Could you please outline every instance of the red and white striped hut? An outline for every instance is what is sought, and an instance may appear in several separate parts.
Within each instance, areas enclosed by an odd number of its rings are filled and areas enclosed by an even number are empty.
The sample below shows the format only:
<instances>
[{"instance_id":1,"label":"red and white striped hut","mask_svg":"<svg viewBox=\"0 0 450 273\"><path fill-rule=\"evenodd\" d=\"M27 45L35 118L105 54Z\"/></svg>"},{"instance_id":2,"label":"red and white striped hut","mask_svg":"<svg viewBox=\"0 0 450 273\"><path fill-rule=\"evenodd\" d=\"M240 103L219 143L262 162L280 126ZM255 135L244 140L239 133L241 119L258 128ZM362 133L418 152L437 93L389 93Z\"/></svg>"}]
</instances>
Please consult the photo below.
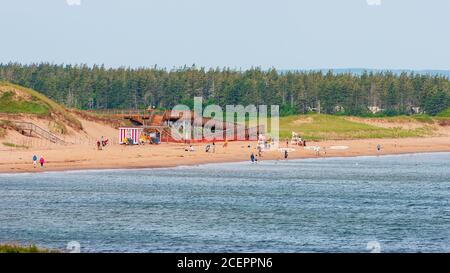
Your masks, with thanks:
<instances>
[{"instance_id":1,"label":"red and white striped hut","mask_svg":"<svg viewBox=\"0 0 450 273\"><path fill-rule=\"evenodd\" d=\"M143 128L137 127L120 127L119 130L119 138L120 144L128 144L135 145L139 144L139 140L141 135L143 131Z\"/></svg>"}]
</instances>

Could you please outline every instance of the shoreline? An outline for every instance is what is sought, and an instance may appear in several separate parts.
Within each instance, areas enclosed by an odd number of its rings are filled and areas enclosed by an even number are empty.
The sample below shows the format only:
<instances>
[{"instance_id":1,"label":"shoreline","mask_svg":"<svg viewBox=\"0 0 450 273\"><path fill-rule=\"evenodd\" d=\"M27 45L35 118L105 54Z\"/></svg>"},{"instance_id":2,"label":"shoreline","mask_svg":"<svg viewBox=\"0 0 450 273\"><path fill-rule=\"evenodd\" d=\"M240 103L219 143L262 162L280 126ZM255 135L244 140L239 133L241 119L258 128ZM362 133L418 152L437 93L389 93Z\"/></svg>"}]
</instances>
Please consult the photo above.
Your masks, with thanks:
<instances>
[{"instance_id":1,"label":"shoreline","mask_svg":"<svg viewBox=\"0 0 450 273\"><path fill-rule=\"evenodd\" d=\"M8 157L0 164L0 174L27 174L72 171L136 170L162 168L170 168L186 166L195 166L207 164L233 163L248 162L250 153L257 153L255 148L256 142L230 142L228 148L223 148L221 143L216 144L216 153L207 153L203 151L204 144L198 144L194 145L196 152L184 152L184 144L169 144L165 143L154 146L150 145L129 147L116 145L109 147L102 151L98 151L90 146L72 146L56 148L51 150L26 150L0 151L0 156ZM290 153L288 160L293 160L317 158L343 158L365 156L379 156L444 152L450 152L450 137L432 137L428 138L382 139L347 140L333 141L309 142L307 146L321 146L322 150L319 157L313 150L307 150L300 146L290 147L296 149ZM34 153L45 155L47 163L43 169L33 168L31 160L25 160L25 158L31 158ZM260 161L268 161L285 160L280 151L265 151ZM345 146L349 149L339 150L331 150L332 146ZM375 148L378 142L382 145L382 150L378 153ZM252 148L246 148L250 144Z\"/></svg>"},{"instance_id":2,"label":"shoreline","mask_svg":"<svg viewBox=\"0 0 450 273\"><path fill-rule=\"evenodd\" d=\"M247 161L227 161L225 162L202 163L196 164L190 164L170 166L163 166L141 167L133 167L111 168L91 168L77 169L55 170L47 170L39 172L0 172L0 176L3 175L19 175L38 174L61 173L91 172L116 171L133 171L131 170L141 171L159 169L170 169L182 167L204 166L208 165L227 164L250 163ZM429 152L423 151L425 152L419 152L411 153L407 152L403 153L383 154L379 155L366 155L344 156L313 157L295 158L290 158L286 160L282 159L269 159L261 162L290 161L300 161L312 159L330 159L349 158L372 157L386 157L391 156L414 155L433 154L446 153L450 153L450 151L437 151Z\"/></svg>"}]
</instances>

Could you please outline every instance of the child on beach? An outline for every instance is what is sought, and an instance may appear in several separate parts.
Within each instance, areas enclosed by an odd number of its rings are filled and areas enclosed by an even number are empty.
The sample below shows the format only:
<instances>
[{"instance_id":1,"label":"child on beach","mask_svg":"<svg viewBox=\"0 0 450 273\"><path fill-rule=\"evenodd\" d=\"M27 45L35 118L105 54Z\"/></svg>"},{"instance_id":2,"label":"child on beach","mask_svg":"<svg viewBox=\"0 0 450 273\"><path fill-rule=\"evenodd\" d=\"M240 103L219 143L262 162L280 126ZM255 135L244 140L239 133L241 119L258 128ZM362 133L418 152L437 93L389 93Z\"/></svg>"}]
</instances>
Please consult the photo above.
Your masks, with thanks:
<instances>
[{"instance_id":1,"label":"child on beach","mask_svg":"<svg viewBox=\"0 0 450 273\"><path fill-rule=\"evenodd\" d=\"M32 159L33 161L33 165L35 169L37 166L37 157L35 154Z\"/></svg>"},{"instance_id":2,"label":"child on beach","mask_svg":"<svg viewBox=\"0 0 450 273\"><path fill-rule=\"evenodd\" d=\"M381 144L377 144L376 148L377 150L377 156L379 156L379 154L381 151Z\"/></svg>"},{"instance_id":3,"label":"child on beach","mask_svg":"<svg viewBox=\"0 0 450 273\"><path fill-rule=\"evenodd\" d=\"M316 156L320 156L320 152L321 148L317 146L318 147L314 147L314 151L316 152Z\"/></svg>"},{"instance_id":4,"label":"child on beach","mask_svg":"<svg viewBox=\"0 0 450 273\"><path fill-rule=\"evenodd\" d=\"M39 163L40 161L40 165L42 169L44 166L45 160L43 156L44 155L41 155L40 159Z\"/></svg>"}]
</instances>

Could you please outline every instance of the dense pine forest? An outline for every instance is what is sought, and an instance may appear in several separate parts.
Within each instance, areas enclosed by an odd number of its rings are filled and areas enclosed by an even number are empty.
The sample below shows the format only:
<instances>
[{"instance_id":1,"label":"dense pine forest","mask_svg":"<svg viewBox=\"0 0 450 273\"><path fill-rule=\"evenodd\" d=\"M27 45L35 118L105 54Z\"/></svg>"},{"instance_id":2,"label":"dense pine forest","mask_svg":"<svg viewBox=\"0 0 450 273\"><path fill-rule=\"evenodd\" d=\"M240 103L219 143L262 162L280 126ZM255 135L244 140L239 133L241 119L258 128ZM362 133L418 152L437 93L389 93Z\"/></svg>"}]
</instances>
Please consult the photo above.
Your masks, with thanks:
<instances>
[{"instance_id":1,"label":"dense pine forest","mask_svg":"<svg viewBox=\"0 0 450 273\"><path fill-rule=\"evenodd\" d=\"M142 108L153 106L160 108L169 108L179 103L190 104L194 96L202 96L206 103L215 103L223 106L229 104L280 105L281 114L285 115L318 111L330 114L370 115L369 108L381 110L380 115L391 115L419 113L434 115L450 106L450 80L443 76L434 76L409 73L396 74L391 72L370 73L366 72L360 75L325 73L315 71L303 72L279 72L274 69L266 70L255 68L243 71L228 69L206 69L193 66L170 70L155 67L151 68L106 68L102 66L38 64L25 65L14 63L0 64L0 80L7 81L34 89L67 106L83 109Z\"/></svg>"}]
</instances>

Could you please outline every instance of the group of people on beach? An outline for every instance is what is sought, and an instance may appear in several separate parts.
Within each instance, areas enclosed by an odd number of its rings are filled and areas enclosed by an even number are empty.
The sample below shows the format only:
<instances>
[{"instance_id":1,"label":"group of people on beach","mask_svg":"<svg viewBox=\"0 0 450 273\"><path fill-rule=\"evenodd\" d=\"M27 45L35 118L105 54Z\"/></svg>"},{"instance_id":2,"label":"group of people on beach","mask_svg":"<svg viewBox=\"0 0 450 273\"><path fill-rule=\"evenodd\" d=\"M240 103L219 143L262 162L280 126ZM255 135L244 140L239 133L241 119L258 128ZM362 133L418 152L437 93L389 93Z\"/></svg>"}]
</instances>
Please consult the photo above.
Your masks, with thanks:
<instances>
[{"instance_id":1,"label":"group of people on beach","mask_svg":"<svg viewBox=\"0 0 450 273\"><path fill-rule=\"evenodd\" d=\"M205 152L208 153L210 152L215 153L216 151L216 145L214 141L213 140L212 144L209 144L205 146Z\"/></svg>"},{"instance_id":2,"label":"group of people on beach","mask_svg":"<svg viewBox=\"0 0 450 273\"><path fill-rule=\"evenodd\" d=\"M216 144L214 140L212 143L213 144L208 144L204 146L204 151L207 153L215 153L216 151ZM194 152L195 150L195 149L191 143L190 145L185 147L184 150L187 152Z\"/></svg>"},{"instance_id":3,"label":"group of people on beach","mask_svg":"<svg viewBox=\"0 0 450 273\"><path fill-rule=\"evenodd\" d=\"M251 163L256 163L254 164L258 163L258 157L260 158L262 157L261 150L258 149L258 155L256 155L252 152L250 156L250 159ZM287 149L285 149L283 155L285 160L286 159L287 161L289 153Z\"/></svg>"},{"instance_id":4,"label":"group of people on beach","mask_svg":"<svg viewBox=\"0 0 450 273\"><path fill-rule=\"evenodd\" d=\"M250 161L251 159L251 163L257 163L258 161L257 155L256 157L253 152L252 154L251 152Z\"/></svg>"},{"instance_id":5,"label":"group of people on beach","mask_svg":"<svg viewBox=\"0 0 450 273\"><path fill-rule=\"evenodd\" d=\"M101 150L108 145L109 140L104 138L104 136L101 136L101 139L98 139L97 142L97 149L100 150Z\"/></svg>"},{"instance_id":6,"label":"group of people on beach","mask_svg":"<svg viewBox=\"0 0 450 273\"><path fill-rule=\"evenodd\" d=\"M257 151L257 155L253 152L251 153L250 158L251 163L254 164L258 163L258 157L262 159L262 149L261 145L256 146ZM33 155L32 160L34 169L38 167L38 163L42 169L46 161L43 155L40 156L39 161L37 155ZM213 140L212 144L207 144L205 147L205 152L208 153L210 152L215 153L216 151L216 144ZM99 151L108 144L108 139L105 140L102 135L101 140L97 140L97 144ZM195 150L192 144L187 147L185 147L185 151L194 152ZM283 155L284 159L288 159L289 154L288 149L284 149ZM317 156L321 155L320 154L320 147L315 147L314 150ZM376 147L377 152L380 153L381 151L381 144L377 144ZM223 146L225 149L228 145L228 142L226 140ZM250 143L246 147L251 148ZM305 146L306 146L306 143L301 143ZM287 140L286 144L289 145L289 143Z\"/></svg>"},{"instance_id":7,"label":"group of people on beach","mask_svg":"<svg viewBox=\"0 0 450 273\"><path fill-rule=\"evenodd\" d=\"M32 159L34 168L36 168L38 163L38 157L35 155L34 154ZM41 157L39 159L39 163L41 168L43 168L45 163L45 160L43 155L41 155Z\"/></svg>"},{"instance_id":8,"label":"group of people on beach","mask_svg":"<svg viewBox=\"0 0 450 273\"><path fill-rule=\"evenodd\" d=\"M295 146L301 146L305 147L307 146L306 144L306 140L302 140L301 138L297 139L294 140L294 139L290 141L287 137L285 140L286 144L286 148L289 148L290 143L294 145Z\"/></svg>"},{"instance_id":9,"label":"group of people on beach","mask_svg":"<svg viewBox=\"0 0 450 273\"><path fill-rule=\"evenodd\" d=\"M186 147L185 146L185 151L192 152L196 151L195 150L193 146L194 145L190 145Z\"/></svg>"}]
</instances>

